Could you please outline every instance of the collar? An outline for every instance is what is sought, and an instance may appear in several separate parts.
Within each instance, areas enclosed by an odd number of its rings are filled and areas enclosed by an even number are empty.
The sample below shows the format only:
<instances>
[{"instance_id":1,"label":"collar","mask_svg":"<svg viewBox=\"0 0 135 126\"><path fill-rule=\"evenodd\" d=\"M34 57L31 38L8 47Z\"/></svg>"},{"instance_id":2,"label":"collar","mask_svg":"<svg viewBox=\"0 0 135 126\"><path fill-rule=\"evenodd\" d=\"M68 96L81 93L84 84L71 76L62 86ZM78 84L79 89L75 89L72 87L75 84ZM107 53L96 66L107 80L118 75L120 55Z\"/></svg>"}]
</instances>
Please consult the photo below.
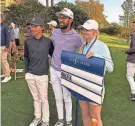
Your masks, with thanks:
<instances>
[{"instance_id":1,"label":"collar","mask_svg":"<svg viewBox=\"0 0 135 126\"><path fill-rule=\"evenodd\" d=\"M38 39L34 36L32 37L36 40L42 40L44 36L43 35Z\"/></svg>"},{"instance_id":2,"label":"collar","mask_svg":"<svg viewBox=\"0 0 135 126\"><path fill-rule=\"evenodd\" d=\"M91 41L92 42L86 43L86 40L84 43L85 46L90 45L93 43L96 38L95 36Z\"/></svg>"}]
</instances>

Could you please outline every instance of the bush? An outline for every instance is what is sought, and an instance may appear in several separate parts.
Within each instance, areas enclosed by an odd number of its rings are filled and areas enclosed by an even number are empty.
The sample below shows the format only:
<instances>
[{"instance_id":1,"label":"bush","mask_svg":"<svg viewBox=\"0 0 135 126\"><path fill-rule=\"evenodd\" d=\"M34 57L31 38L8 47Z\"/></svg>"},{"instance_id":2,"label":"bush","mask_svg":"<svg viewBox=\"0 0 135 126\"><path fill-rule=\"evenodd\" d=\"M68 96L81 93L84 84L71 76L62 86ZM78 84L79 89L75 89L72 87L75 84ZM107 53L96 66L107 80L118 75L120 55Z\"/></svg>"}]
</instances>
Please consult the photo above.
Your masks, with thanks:
<instances>
[{"instance_id":1,"label":"bush","mask_svg":"<svg viewBox=\"0 0 135 126\"><path fill-rule=\"evenodd\" d=\"M106 26L101 29L100 28L100 32L101 32L111 35L119 35L120 33L120 26L118 24L114 23L113 23L110 25Z\"/></svg>"}]
</instances>

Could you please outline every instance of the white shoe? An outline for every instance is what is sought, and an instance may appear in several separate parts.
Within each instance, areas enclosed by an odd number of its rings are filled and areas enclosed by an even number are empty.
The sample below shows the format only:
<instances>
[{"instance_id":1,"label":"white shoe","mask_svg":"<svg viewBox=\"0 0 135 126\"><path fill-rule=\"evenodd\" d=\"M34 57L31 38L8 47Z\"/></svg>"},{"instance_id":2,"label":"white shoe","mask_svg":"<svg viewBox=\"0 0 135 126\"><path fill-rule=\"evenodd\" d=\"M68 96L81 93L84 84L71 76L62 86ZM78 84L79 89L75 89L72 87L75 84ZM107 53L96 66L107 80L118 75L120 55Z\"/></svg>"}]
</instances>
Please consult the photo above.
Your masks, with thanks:
<instances>
[{"instance_id":1,"label":"white shoe","mask_svg":"<svg viewBox=\"0 0 135 126\"><path fill-rule=\"evenodd\" d=\"M11 80L11 76L7 77L6 77L0 82L4 83L9 82L7 81Z\"/></svg>"},{"instance_id":2,"label":"white shoe","mask_svg":"<svg viewBox=\"0 0 135 126\"><path fill-rule=\"evenodd\" d=\"M41 126L49 126L49 122L42 122Z\"/></svg>"},{"instance_id":3,"label":"white shoe","mask_svg":"<svg viewBox=\"0 0 135 126\"><path fill-rule=\"evenodd\" d=\"M5 77L5 75L0 75L0 79L1 78Z\"/></svg>"},{"instance_id":4,"label":"white shoe","mask_svg":"<svg viewBox=\"0 0 135 126\"><path fill-rule=\"evenodd\" d=\"M36 117L31 123L29 126L38 126L38 124L40 124L42 122L40 118L36 119Z\"/></svg>"},{"instance_id":5,"label":"white shoe","mask_svg":"<svg viewBox=\"0 0 135 126\"><path fill-rule=\"evenodd\" d=\"M68 122L66 122L66 126L72 126L72 121Z\"/></svg>"},{"instance_id":6,"label":"white shoe","mask_svg":"<svg viewBox=\"0 0 135 126\"><path fill-rule=\"evenodd\" d=\"M54 126L64 126L64 120L58 120Z\"/></svg>"}]
</instances>

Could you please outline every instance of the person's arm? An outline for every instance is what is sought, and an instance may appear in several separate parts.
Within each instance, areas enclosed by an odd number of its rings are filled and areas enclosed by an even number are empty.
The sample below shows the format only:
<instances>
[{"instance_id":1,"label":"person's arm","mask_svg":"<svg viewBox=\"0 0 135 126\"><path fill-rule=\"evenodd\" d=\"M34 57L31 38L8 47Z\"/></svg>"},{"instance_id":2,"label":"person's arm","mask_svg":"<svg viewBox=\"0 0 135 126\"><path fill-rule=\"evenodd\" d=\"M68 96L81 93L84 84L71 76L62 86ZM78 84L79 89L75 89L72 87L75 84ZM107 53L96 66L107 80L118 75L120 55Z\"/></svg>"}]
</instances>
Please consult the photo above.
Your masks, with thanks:
<instances>
[{"instance_id":1,"label":"person's arm","mask_svg":"<svg viewBox=\"0 0 135 126\"><path fill-rule=\"evenodd\" d=\"M10 47L9 46L10 40L10 33L9 29L7 25L5 25L5 31L6 43L6 48Z\"/></svg>"},{"instance_id":2,"label":"person's arm","mask_svg":"<svg viewBox=\"0 0 135 126\"><path fill-rule=\"evenodd\" d=\"M128 45L130 45L131 41L131 39L128 40Z\"/></svg>"},{"instance_id":3,"label":"person's arm","mask_svg":"<svg viewBox=\"0 0 135 126\"><path fill-rule=\"evenodd\" d=\"M84 48L84 44L83 43L79 49L75 49L77 50L74 52L81 54L82 54L83 48Z\"/></svg>"},{"instance_id":4,"label":"person's arm","mask_svg":"<svg viewBox=\"0 0 135 126\"><path fill-rule=\"evenodd\" d=\"M86 58L90 58L94 56L97 57L99 57L105 59L105 61L106 71L111 72L113 71L114 65L111 57L110 52L107 46L108 45L105 45L102 47L103 46L99 47L99 50L102 50L98 52L89 52L86 56Z\"/></svg>"},{"instance_id":5,"label":"person's arm","mask_svg":"<svg viewBox=\"0 0 135 126\"><path fill-rule=\"evenodd\" d=\"M25 73L29 72L28 71L28 65L29 63L28 56L29 58L28 53L28 47L26 41L24 43L24 59L25 69Z\"/></svg>"},{"instance_id":6,"label":"person's arm","mask_svg":"<svg viewBox=\"0 0 135 126\"><path fill-rule=\"evenodd\" d=\"M49 55L52 57L54 50L54 46L52 41L51 40L49 51Z\"/></svg>"},{"instance_id":7,"label":"person's arm","mask_svg":"<svg viewBox=\"0 0 135 126\"><path fill-rule=\"evenodd\" d=\"M130 54L135 53L135 41L132 40L133 44L132 48L131 48L127 50L125 50L126 55L127 54Z\"/></svg>"},{"instance_id":8,"label":"person's arm","mask_svg":"<svg viewBox=\"0 0 135 126\"><path fill-rule=\"evenodd\" d=\"M101 47L102 54L101 51L99 54L98 52L94 54L94 56L103 58L104 60L105 58L105 63L106 71L111 72L113 71L114 67L114 63L113 63L109 49L107 45L103 45L105 46Z\"/></svg>"},{"instance_id":9,"label":"person's arm","mask_svg":"<svg viewBox=\"0 0 135 126\"><path fill-rule=\"evenodd\" d=\"M78 41L77 49L81 49L80 48L84 43L84 42L81 36L79 36Z\"/></svg>"},{"instance_id":10,"label":"person's arm","mask_svg":"<svg viewBox=\"0 0 135 126\"><path fill-rule=\"evenodd\" d=\"M106 54L104 58L105 58L106 70L106 71L111 72L112 72L114 68L114 64L111 57L110 52L108 47L106 45L105 52L106 50Z\"/></svg>"}]
</instances>

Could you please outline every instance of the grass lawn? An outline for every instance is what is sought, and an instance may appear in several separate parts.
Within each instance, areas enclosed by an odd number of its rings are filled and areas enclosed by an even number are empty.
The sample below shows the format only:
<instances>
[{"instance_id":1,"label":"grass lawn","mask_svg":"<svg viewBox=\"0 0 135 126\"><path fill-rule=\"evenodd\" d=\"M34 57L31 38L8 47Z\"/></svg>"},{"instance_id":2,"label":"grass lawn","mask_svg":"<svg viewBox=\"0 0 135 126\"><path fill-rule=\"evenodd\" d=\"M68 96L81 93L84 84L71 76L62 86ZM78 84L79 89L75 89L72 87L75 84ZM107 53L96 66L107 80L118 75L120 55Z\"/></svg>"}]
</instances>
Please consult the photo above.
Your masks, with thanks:
<instances>
[{"instance_id":1,"label":"grass lawn","mask_svg":"<svg viewBox=\"0 0 135 126\"><path fill-rule=\"evenodd\" d=\"M103 33L104 34L100 34L99 38L103 41L107 43L115 44L126 45L127 45L127 40L125 39L120 38L113 36L109 36Z\"/></svg>"},{"instance_id":2,"label":"grass lawn","mask_svg":"<svg viewBox=\"0 0 135 126\"><path fill-rule=\"evenodd\" d=\"M128 49L129 47L129 45L127 45L127 40L121 38L121 39L117 37L113 36L109 36L105 34L101 34L99 37L99 39L106 43L109 47L121 48L125 48Z\"/></svg>"},{"instance_id":3,"label":"grass lawn","mask_svg":"<svg viewBox=\"0 0 135 126\"><path fill-rule=\"evenodd\" d=\"M122 48L116 48L110 47L110 49L113 59L115 66L114 70L111 74L107 73L105 79L106 94L103 106L102 117L103 122L104 126L135 126L135 102L131 102L129 98L130 94L130 91L128 83L126 79L126 55L122 54L121 52ZM33 102L32 97L29 91L25 80L23 79L17 79L15 82L13 78L11 81L5 84L1 84L1 106L2 104L1 111L2 116L1 119L1 125L4 126L28 126L31 121L33 118ZM50 119L51 126L53 126L55 123L57 119L57 115L55 101L54 95L50 84L49 86L49 98L50 110L51 114ZM75 98L73 98L73 120L74 122L75 114ZM81 112L79 112L79 126L82 126ZM124 43L120 43L118 39L111 37L113 38L108 38L105 42L109 40L112 41L111 39L117 39L118 44L123 44L124 46ZM18 63L19 68L20 68L24 67L22 63ZM103 40L105 36L101 39Z\"/></svg>"}]
</instances>

